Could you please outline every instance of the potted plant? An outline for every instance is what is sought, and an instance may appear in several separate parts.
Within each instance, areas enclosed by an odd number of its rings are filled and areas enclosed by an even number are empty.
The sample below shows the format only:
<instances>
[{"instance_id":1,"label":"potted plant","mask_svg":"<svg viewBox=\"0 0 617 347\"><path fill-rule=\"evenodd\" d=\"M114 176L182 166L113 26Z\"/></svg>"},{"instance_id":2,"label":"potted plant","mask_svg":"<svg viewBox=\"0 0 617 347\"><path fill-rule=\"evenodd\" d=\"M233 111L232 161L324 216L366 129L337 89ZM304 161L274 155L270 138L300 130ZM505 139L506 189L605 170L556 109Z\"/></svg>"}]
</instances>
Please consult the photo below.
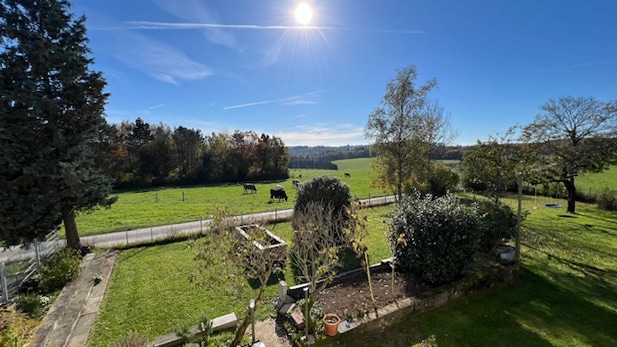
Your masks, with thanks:
<instances>
[{"instance_id":1,"label":"potted plant","mask_svg":"<svg viewBox=\"0 0 617 347\"><path fill-rule=\"evenodd\" d=\"M331 313L327 313L329 314L325 314L322 321L323 321L325 329L327 335L331 336L335 336L338 332L338 326L341 320L339 316L335 314Z\"/></svg>"}]
</instances>

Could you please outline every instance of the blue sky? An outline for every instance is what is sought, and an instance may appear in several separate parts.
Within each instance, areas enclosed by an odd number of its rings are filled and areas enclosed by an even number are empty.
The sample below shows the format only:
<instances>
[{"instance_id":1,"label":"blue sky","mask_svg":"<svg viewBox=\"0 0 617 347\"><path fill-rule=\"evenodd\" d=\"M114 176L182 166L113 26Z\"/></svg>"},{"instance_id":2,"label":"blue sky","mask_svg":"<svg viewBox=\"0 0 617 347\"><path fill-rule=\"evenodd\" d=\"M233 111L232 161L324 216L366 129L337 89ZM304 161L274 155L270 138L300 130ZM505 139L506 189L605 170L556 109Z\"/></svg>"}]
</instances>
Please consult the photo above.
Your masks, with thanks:
<instances>
[{"instance_id":1,"label":"blue sky","mask_svg":"<svg viewBox=\"0 0 617 347\"><path fill-rule=\"evenodd\" d=\"M439 87L431 94L450 114L452 126L459 134L456 144L472 144L513 126L529 123L548 99L566 95L594 97L601 100L615 99L617 95L617 1L611 0L420 0L131 0L74 0L72 10L87 17L88 34L97 69L103 71L111 94L106 111L108 122L133 121L139 117L152 124L164 123L172 127L183 126L202 130L204 134L223 131L248 130L280 136L287 145L339 145L368 143L363 134L368 115L379 105L388 80L394 77L396 70L412 64L419 70L419 84L435 76ZM305 28L297 22L294 12L300 2L307 2L313 10L312 20Z\"/></svg>"}]
</instances>

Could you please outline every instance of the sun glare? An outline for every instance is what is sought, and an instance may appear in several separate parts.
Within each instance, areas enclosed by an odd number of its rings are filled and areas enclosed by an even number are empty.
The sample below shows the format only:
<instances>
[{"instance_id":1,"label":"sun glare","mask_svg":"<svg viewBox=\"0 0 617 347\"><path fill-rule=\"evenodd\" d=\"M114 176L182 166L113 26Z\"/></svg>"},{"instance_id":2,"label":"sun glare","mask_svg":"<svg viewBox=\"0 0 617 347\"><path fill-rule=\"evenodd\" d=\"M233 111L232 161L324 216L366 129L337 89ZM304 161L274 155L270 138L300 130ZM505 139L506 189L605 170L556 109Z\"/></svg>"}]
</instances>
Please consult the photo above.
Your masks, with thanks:
<instances>
[{"instance_id":1,"label":"sun glare","mask_svg":"<svg viewBox=\"0 0 617 347\"><path fill-rule=\"evenodd\" d=\"M296 21L301 25L307 25L309 24L311 20L313 15L313 11L310 5L306 3L300 3L297 7L295 11L295 13Z\"/></svg>"}]
</instances>

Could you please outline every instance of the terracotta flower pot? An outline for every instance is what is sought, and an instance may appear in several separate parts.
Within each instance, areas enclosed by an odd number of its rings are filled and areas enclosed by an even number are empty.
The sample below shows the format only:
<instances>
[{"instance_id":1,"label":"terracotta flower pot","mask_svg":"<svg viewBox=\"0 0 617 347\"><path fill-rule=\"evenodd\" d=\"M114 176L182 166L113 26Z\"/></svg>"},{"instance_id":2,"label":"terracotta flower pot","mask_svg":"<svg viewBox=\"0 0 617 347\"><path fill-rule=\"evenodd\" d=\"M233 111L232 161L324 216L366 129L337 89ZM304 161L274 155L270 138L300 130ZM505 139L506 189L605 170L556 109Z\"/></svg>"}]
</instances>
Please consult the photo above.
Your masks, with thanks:
<instances>
[{"instance_id":1,"label":"terracotta flower pot","mask_svg":"<svg viewBox=\"0 0 617 347\"><path fill-rule=\"evenodd\" d=\"M338 332L338 327L341 320L339 316L335 314L331 313L327 313L329 314L324 315L323 319L322 319L325 329L327 335L331 336L335 336Z\"/></svg>"}]
</instances>

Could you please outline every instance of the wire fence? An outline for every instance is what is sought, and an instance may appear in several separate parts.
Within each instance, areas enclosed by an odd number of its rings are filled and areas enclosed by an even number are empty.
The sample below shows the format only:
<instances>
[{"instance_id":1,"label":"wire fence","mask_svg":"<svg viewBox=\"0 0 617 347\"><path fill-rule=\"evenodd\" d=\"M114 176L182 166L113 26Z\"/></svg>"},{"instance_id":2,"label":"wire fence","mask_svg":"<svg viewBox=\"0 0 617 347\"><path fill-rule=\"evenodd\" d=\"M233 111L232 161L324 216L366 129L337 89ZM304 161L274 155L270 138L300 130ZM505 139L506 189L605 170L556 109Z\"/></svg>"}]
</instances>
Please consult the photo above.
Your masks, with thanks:
<instances>
[{"instance_id":1,"label":"wire fence","mask_svg":"<svg viewBox=\"0 0 617 347\"><path fill-rule=\"evenodd\" d=\"M57 229L46 235L42 242L36 239L25 245L15 247L5 248L0 254L0 303L5 304L10 302L17 296L20 285L33 276L40 270L41 266L57 253L61 246Z\"/></svg>"},{"instance_id":2,"label":"wire fence","mask_svg":"<svg viewBox=\"0 0 617 347\"><path fill-rule=\"evenodd\" d=\"M211 216L205 218L200 216L197 220L193 221L168 225L164 225L154 226L151 220L149 227L131 227L130 221L124 221L125 231L106 233L88 236L81 238L83 245L93 247L109 247L114 248L146 245L161 242L161 240L182 238L202 234L207 230L211 222ZM293 209L275 209L270 211L253 213L241 213L232 217L233 224L238 225L267 223L288 220L293 216ZM356 199L359 208L366 208L389 204L395 202L395 196L382 196L376 197L369 195L368 198L360 199Z\"/></svg>"}]
</instances>

